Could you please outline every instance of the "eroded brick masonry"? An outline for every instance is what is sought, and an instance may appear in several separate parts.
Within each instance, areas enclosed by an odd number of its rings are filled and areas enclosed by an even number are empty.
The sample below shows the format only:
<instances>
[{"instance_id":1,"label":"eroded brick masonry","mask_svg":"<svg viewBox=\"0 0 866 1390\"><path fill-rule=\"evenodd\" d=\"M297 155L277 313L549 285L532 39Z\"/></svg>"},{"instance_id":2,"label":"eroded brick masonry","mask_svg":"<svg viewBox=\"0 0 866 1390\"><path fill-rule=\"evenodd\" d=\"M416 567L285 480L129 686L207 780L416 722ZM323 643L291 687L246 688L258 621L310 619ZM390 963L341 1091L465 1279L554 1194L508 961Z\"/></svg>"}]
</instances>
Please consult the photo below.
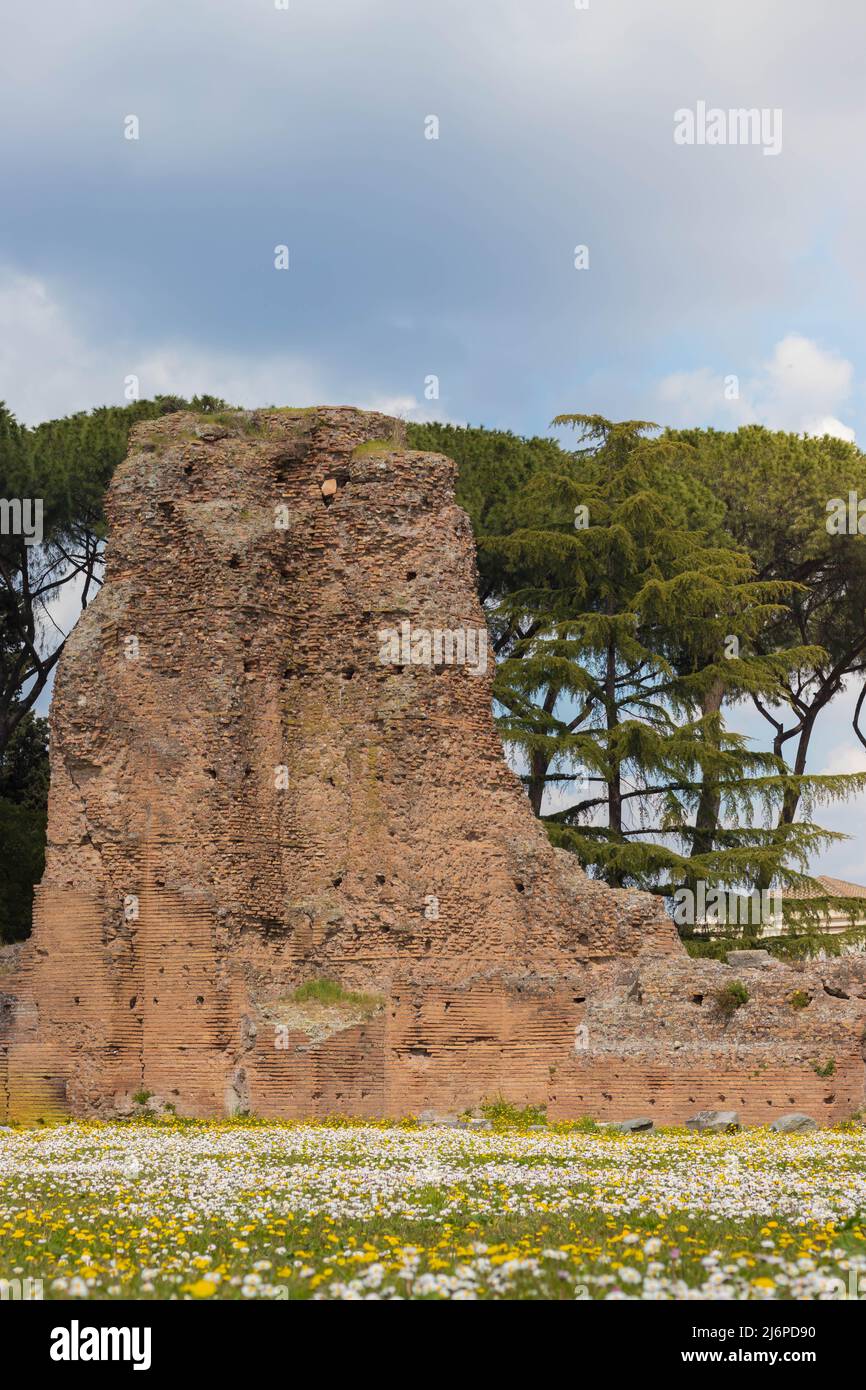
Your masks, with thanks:
<instances>
[{"instance_id":1,"label":"eroded brick masonry","mask_svg":"<svg viewBox=\"0 0 866 1390\"><path fill-rule=\"evenodd\" d=\"M217 1115L245 1109L265 1116L380 1115L458 1111L497 1096L547 1105L550 1117L646 1115L679 1122L699 1108L736 1108L745 1122L764 1122L794 1108L833 1122L863 1105L866 972L861 959L812 967L748 969L689 961L657 899L592 883L569 855L551 848L505 760L490 715L492 663L477 593L470 522L454 501L454 465L444 456L407 451L398 421L353 409L240 411L223 422L184 413L139 425L110 489L106 585L75 627L60 665L52 708L49 844L31 940L0 953L0 1117L128 1113L136 1093L149 1092L188 1114ZM713 1002L726 981L745 980L751 998L728 1022ZM299 985L327 979L343 988L336 1001L297 999Z\"/></svg>"}]
</instances>

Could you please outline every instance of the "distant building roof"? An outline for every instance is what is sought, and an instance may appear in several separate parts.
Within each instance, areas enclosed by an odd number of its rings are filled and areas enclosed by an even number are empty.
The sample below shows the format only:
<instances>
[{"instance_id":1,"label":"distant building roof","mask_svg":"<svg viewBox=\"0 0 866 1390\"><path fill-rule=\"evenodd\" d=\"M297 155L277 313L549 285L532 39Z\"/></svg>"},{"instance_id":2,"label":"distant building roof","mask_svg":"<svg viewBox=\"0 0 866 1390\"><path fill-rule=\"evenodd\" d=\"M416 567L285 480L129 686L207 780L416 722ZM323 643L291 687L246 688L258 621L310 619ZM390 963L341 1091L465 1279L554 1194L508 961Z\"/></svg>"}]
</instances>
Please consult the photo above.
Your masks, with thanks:
<instances>
[{"instance_id":1,"label":"distant building roof","mask_svg":"<svg viewBox=\"0 0 866 1390\"><path fill-rule=\"evenodd\" d=\"M782 891L782 898L800 899L817 898L825 896L836 898L843 898L866 899L866 886L824 875L816 876L816 881L824 886L823 894L820 890L808 886L786 889Z\"/></svg>"}]
</instances>

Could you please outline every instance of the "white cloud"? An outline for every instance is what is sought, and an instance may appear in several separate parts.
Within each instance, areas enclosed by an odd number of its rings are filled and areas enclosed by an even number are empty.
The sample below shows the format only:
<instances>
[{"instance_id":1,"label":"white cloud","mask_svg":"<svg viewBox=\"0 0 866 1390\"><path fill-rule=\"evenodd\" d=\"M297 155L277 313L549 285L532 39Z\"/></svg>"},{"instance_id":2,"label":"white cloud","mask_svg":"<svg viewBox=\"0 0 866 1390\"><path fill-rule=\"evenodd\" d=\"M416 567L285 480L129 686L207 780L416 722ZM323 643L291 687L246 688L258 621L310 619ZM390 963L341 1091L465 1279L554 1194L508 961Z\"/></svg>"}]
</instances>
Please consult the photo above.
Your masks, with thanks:
<instances>
[{"instance_id":1,"label":"white cloud","mask_svg":"<svg viewBox=\"0 0 866 1390\"><path fill-rule=\"evenodd\" d=\"M93 343L43 279L6 270L0 272L0 396L23 424L29 425L102 404L123 403L125 378L136 375L141 397L175 393L188 397L209 392L234 404L251 407L270 404L307 405L344 402L419 422L450 419L442 408L407 394L366 393L327 379L325 372L302 358L286 354L236 354L208 349L198 344L173 342L137 347L119 342Z\"/></svg>"},{"instance_id":2,"label":"white cloud","mask_svg":"<svg viewBox=\"0 0 866 1390\"><path fill-rule=\"evenodd\" d=\"M851 427L846 425L833 416L827 416L821 419L812 419L805 421L801 432L806 435L818 437L829 435L853 443L856 439L855 430Z\"/></svg>"},{"instance_id":3,"label":"white cloud","mask_svg":"<svg viewBox=\"0 0 866 1390\"><path fill-rule=\"evenodd\" d=\"M428 402L419 402L416 396L409 395L387 396L374 395L372 398L356 402L361 408L393 416L417 424L434 422L458 425L464 425L465 421L455 419L448 415L440 405L435 405Z\"/></svg>"},{"instance_id":4,"label":"white cloud","mask_svg":"<svg viewBox=\"0 0 866 1390\"><path fill-rule=\"evenodd\" d=\"M845 775L855 773L866 773L866 752L859 743L838 744L828 752L820 769L820 775L828 776Z\"/></svg>"},{"instance_id":5,"label":"white cloud","mask_svg":"<svg viewBox=\"0 0 866 1390\"><path fill-rule=\"evenodd\" d=\"M123 403L125 377L137 375L142 397L166 392L187 395L209 392L241 405L284 404L311 405L328 398L318 372L304 360L286 355L246 356L210 351L194 344L158 344L142 349L115 342L91 343L43 280L7 271L0 274L0 389L6 404L27 425L105 403Z\"/></svg>"},{"instance_id":6,"label":"white cloud","mask_svg":"<svg viewBox=\"0 0 866 1390\"><path fill-rule=\"evenodd\" d=\"M854 374L852 362L799 334L791 333L777 343L770 358L741 379L734 371L722 373L706 367L669 374L658 385L658 395L672 423L687 425L714 424L730 427L748 423L761 423L771 428L812 435L830 434L853 442L856 432L837 415L852 397Z\"/></svg>"},{"instance_id":7,"label":"white cloud","mask_svg":"<svg viewBox=\"0 0 866 1390\"><path fill-rule=\"evenodd\" d=\"M753 385L757 408L768 416L767 423L776 428L792 428L791 421L800 420L803 429L807 421L823 417L847 402L852 393L853 365L834 352L824 350L811 340L793 333L786 336L776 347L771 359Z\"/></svg>"}]
</instances>

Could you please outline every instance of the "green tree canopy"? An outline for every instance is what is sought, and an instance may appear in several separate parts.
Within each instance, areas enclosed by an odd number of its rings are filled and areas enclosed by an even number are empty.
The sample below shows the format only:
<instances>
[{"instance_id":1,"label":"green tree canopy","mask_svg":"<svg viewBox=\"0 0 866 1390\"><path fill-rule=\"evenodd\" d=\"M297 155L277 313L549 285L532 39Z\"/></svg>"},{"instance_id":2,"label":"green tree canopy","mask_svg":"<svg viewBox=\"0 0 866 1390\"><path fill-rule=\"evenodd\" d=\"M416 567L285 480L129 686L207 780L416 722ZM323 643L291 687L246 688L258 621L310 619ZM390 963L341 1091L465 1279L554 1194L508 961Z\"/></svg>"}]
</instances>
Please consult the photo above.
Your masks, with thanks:
<instances>
[{"instance_id":1,"label":"green tree canopy","mask_svg":"<svg viewBox=\"0 0 866 1390\"><path fill-rule=\"evenodd\" d=\"M793 668L774 691L752 693L752 701L768 725L774 754L786 758L794 775L779 806L776 820L780 858L788 841L788 829L798 814L804 789L797 776L804 773L818 718L851 682L860 686L852 726L865 747L866 739L859 722L866 696L866 534L835 533L827 524L833 499L866 498L866 460L855 444L828 436L813 439L752 425L730 433L708 430L666 431L667 439L688 444L693 451L691 473L714 491L724 509L723 525L733 539L750 553L758 578L795 584L781 611L754 640L755 651L766 653L797 644L812 655Z\"/></svg>"},{"instance_id":2,"label":"green tree canopy","mask_svg":"<svg viewBox=\"0 0 866 1390\"><path fill-rule=\"evenodd\" d=\"M795 789L815 799L843 796L853 785L846 778L793 778L778 754L750 750L747 740L724 727L723 703L774 695L780 684L822 653L804 646L757 648L767 627L780 625L797 588L791 581L758 577L751 556L726 534L724 505L692 472L692 447L644 421L611 422L597 416L563 416L553 423L577 427L580 448L546 461L525 481L511 509L517 525L509 535L483 541L497 555L502 577L494 621L504 638L496 685L503 735L526 758L528 791L535 813L542 814L545 791L582 773L585 793L545 815L552 837L616 884L633 883L663 891L693 881L750 885L772 868L777 878L797 882L810 854L834 837L810 822L788 826L781 858L777 831L755 821L756 809L767 815Z\"/></svg>"}]
</instances>

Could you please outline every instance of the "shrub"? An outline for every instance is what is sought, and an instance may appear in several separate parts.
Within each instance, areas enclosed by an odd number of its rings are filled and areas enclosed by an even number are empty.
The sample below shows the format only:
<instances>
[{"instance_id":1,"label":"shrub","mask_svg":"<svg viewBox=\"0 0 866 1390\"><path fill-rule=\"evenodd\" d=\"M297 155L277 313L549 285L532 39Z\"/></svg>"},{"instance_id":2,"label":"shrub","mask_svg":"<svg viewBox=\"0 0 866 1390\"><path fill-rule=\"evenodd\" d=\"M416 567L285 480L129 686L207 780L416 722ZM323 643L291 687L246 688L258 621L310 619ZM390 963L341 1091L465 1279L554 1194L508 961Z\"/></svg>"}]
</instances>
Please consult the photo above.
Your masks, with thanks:
<instances>
[{"instance_id":1,"label":"shrub","mask_svg":"<svg viewBox=\"0 0 866 1390\"><path fill-rule=\"evenodd\" d=\"M732 981L715 993L716 1006L726 1020L730 1020L739 1008L748 1003L750 996L748 989L739 981Z\"/></svg>"},{"instance_id":2,"label":"shrub","mask_svg":"<svg viewBox=\"0 0 866 1390\"><path fill-rule=\"evenodd\" d=\"M544 1124L546 1120L546 1110L544 1106L530 1106L520 1107L506 1100L500 1095L494 1100L480 1105L481 1115L492 1122L495 1128L526 1128L534 1124Z\"/></svg>"}]
</instances>

